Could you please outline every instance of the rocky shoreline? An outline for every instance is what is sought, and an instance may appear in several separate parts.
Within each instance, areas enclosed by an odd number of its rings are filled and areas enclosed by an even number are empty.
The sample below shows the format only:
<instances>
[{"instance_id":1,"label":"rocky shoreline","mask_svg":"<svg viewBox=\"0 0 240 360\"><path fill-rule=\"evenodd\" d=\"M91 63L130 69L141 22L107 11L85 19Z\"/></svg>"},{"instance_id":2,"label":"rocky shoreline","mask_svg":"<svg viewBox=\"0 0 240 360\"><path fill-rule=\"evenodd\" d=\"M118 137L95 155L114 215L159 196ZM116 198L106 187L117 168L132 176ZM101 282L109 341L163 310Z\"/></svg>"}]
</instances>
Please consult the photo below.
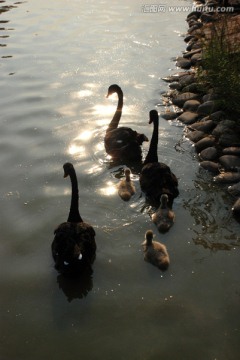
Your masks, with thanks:
<instances>
[{"instance_id":1,"label":"rocky shoreline","mask_svg":"<svg viewBox=\"0 0 240 360\"><path fill-rule=\"evenodd\" d=\"M184 39L187 44L186 51L176 59L176 66L184 70L162 80L169 82L169 89L168 93L163 95L169 106L165 113L161 113L161 117L167 120L171 120L176 119L185 125L184 134L194 145L198 158L201 167L212 174L214 182L225 185L226 189L233 197L232 213L237 220L240 220L240 119L226 113L219 104L218 97L211 88L204 94L197 80L197 69L202 61L202 46L203 42L199 40L201 36L208 37L211 30L211 24L217 21L221 21L220 15L217 12L205 10L222 5L223 1L210 1L197 1L196 6L199 10L191 12L186 19L189 27L188 32ZM230 24L236 23L240 26L240 14L236 11L232 11L226 16L230 17ZM240 6L240 1L233 0L228 2L227 6ZM235 42L236 40L235 35L240 35L236 28L236 34L232 30L231 35ZM173 111L169 110L171 106L175 107Z\"/></svg>"}]
</instances>

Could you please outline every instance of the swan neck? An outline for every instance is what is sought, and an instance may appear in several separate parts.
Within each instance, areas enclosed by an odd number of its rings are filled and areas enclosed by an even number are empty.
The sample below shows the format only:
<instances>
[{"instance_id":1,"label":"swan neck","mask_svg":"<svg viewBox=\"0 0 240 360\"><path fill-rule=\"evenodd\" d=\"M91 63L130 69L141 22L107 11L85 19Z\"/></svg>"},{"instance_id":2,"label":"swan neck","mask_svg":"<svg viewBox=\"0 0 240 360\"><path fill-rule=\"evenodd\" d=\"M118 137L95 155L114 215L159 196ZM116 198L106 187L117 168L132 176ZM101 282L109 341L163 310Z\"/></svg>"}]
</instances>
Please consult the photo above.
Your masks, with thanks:
<instances>
[{"instance_id":1,"label":"swan neck","mask_svg":"<svg viewBox=\"0 0 240 360\"><path fill-rule=\"evenodd\" d=\"M151 140L148 153L144 162L144 165L149 163L158 162L158 156L157 152L158 142L158 134L159 122L158 118L153 121L153 131Z\"/></svg>"},{"instance_id":2,"label":"swan neck","mask_svg":"<svg viewBox=\"0 0 240 360\"><path fill-rule=\"evenodd\" d=\"M73 168L70 174L70 177L72 188L71 202L69 214L67 222L83 222L79 212L79 198L78 183L76 173L74 169Z\"/></svg>"},{"instance_id":3,"label":"swan neck","mask_svg":"<svg viewBox=\"0 0 240 360\"><path fill-rule=\"evenodd\" d=\"M148 246L152 246L152 238L148 238L146 241L147 245Z\"/></svg>"},{"instance_id":4,"label":"swan neck","mask_svg":"<svg viewBox=\"0 0 240 360\"><path fill-rule=\"evenodd\" d=\"M118 101L117 108L111 121L108 127L107 131L113 130L118 128L119 122L121 118L123 105L123 93L121 89L120 88L117 92L118 96Z\"/></svg>"}]
</instances>

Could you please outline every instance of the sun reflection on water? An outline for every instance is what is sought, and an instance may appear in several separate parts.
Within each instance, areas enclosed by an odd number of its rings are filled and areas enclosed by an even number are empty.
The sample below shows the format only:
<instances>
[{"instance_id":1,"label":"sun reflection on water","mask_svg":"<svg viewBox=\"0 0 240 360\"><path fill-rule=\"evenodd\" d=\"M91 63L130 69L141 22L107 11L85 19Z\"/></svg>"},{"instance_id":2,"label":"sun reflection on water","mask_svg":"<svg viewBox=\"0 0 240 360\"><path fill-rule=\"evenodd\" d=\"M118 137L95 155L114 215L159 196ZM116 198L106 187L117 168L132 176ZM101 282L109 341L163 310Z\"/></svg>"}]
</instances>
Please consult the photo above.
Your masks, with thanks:
<instances>
[{"instance_id":1,"label":"sun reflection on water","mask_svg":"<svg viewBox=\"0 0 240 360\"><path fill-rule=\"evenodd\" d=\"M92 131L88 130L84 130L86 131L81 132L78 136L74 138L68 148L68 154L82 157L86 155L86 147L82 144L87 142L92 138L93 134Z\"/></svg>"},{"instance_id":2,"label":"sun reflection on water","mask_svg":"<svg viewBox=\"0 0 240 360\"><path fill-rule=\"evenodd\" d=\"M92 131L88 130L86 130L84 131L77 136L74 140L78 140L87 141L92 137Z\"/></svg>"},{"instance_id":3,"label":"sun reflection on water","mask_svg":"<svg viewBox=\"0 0 240 360\"><path fill-rule=\"evenodd\" d=\"M114 113L116 109L116 105L110 104L106 105L100 104L96 104L93 108L93 114L98 115L109 115L114 114Z\"/></svg>"},{"instance_id":4,"label":"sun reflection on water","mask_svg":"<svg viewBox=\"0 0 240 360\"><path fill-rule=\"evenodd\" d=\"M116 185L113 182L109 181L107 183L106 181L106 186L104 187L99 189L100 194L107 196L109 196L114 195L117 191Z\"/></svg>"},{"instance_id":5,"label":"sun reflection on water","mask_svg":"<svg viewBox=\"0 0 240 360\"><path fill-rule=\"evenodd\" d=\"M93 166L86 171L86 173L90 175L94 174L95 175L101 173L103 170L102 166L98 165L95 165Z\"/></svg>"},{"instance_id":6,"label":"sun reflection on water","mask_svg":"<svg viewBox=\"0 0 240 360\"><path fill-rule=\"evenodd\" d=\"M68 152L71 156L72 155L84 156L86 152L85 146L81 145L74 144L70 144L69 149L68 147Z\"/></svg>"},{"instance_id":7,"label":"sun reflection on water","mask_svg":"<svg viewBox=\"0 0 240 360\"><path fill-rule=\"evenodd\" d=\"M90 90L79 90L81 91L72 92L71 94L71 98L74 99L78 99L87 97L92 95L94 93Z\"/></svg>"}]
</instances>

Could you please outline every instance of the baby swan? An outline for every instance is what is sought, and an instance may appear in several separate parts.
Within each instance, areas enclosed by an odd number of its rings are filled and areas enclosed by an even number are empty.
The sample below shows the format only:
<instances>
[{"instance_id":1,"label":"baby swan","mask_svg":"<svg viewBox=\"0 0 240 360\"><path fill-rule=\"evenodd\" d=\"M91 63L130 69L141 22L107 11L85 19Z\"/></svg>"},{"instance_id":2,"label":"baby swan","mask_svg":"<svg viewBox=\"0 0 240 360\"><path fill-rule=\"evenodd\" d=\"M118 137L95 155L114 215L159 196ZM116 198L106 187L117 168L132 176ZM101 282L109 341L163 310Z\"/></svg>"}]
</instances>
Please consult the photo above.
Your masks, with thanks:
<instances>
[{"instance_id":1,"label":"baby swan","mask_svg":"<svg viewBox=\"0 0 240 360\"><path fill-rule=\"evenodd\" d=\"M148 262L162 270L167 270L168 266L169 266L170 262L169 256L167 251L166 246L159 242L155 241L153 241L153 232L150 230L148 230L145 235L145 241L142 243L144 252L144 260Z\"/></svg>"},{"instance_id":2,"label":"baby swan","mask_svg":"<svg viewBox=\"0 0 240 360\"><path fill-rule=\"evenodd\" d=\"M125 201L129 201L133 194L134 196L135 192L135 187L130 177L131 173L129 169L128 168L124 170L125 175L125 179L123 179L119 182L117 186L118 188L118 193L121 198Z\"/></svg>"},{"instance_id":3,"label":"baby swan","mask_svg":"<svg viewBox=\"0 0 240 360\"><path fill-rule=\"evenodd\" d=\"M173 224L175 219L175 214L169 207L168 203L169 199L167 194L162 194L160 198L160 205L156 212L152 215L152 219L153 223L157 226L158 230L163 233L167 232Z\"/></svg>"}]
</instances>

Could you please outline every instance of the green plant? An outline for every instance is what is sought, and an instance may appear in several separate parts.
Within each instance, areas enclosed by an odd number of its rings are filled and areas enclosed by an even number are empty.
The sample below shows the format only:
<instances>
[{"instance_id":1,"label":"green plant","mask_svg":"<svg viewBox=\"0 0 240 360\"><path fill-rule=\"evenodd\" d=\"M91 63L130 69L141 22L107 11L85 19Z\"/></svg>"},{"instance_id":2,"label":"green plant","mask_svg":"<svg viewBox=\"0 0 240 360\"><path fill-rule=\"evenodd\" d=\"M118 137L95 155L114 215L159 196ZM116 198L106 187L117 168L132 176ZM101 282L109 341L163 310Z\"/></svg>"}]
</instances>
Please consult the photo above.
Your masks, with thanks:
<instances>
[{"instance_id":1,"label":"green plant","mask_svg":"<svg viewBox=\"0 0 240 360\"><path fill-rule=\"evenodd\" d=\"M233 29L229 30L229 20L223 17L213 27L209 39L203 43L203 59L201 67L198 70L198 81L207 89L212 87L214 94L216 94L223 110L240 114L240 42L233 41ZM234 28L234 31L239 33L240 28Z\"/></svg>"}]
</instances>

